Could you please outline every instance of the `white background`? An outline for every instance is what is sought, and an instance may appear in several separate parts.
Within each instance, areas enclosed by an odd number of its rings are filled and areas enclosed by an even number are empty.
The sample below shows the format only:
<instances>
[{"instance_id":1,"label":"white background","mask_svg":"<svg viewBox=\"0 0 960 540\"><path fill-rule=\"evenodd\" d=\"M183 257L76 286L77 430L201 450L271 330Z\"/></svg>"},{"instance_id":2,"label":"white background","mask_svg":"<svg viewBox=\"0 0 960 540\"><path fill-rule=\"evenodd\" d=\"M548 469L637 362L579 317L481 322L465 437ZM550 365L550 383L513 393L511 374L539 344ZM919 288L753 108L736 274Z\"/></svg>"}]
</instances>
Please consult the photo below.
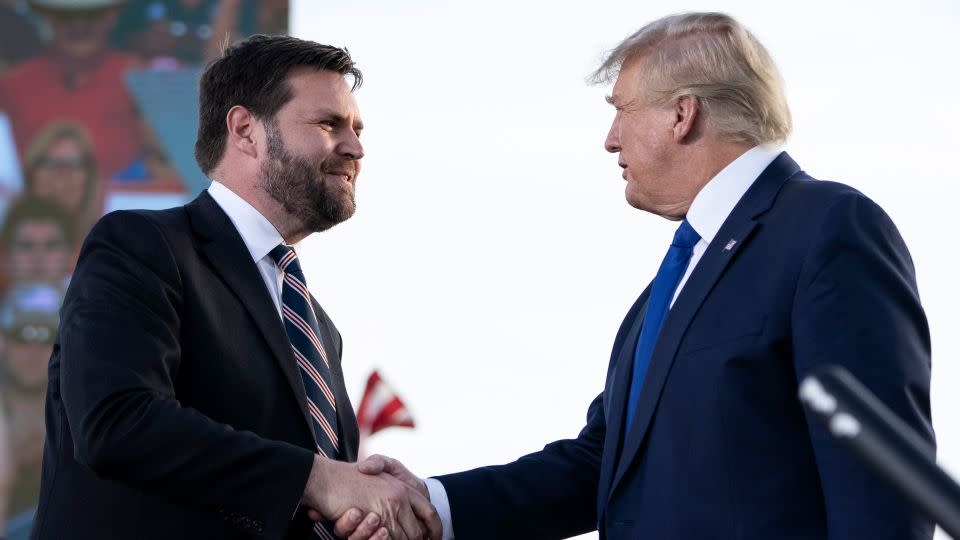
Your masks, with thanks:
<instances>
[{"instance_id":1,"label":"white background","mask_svg":"<svg viewBox=\"0 0 960 540\"><path fill-rule=\"evenodd\" d=\"M617 160L601 148L613 112L603 99L609 88L587 86L585 79L607 50L648 21L681 10L723 10L739 18L767 46L783 74L796 128L785 149L813 176L852 184L882 205L897 223L912 253L933 339L933 413L942 464L960 472L960 421L955 417L960 379L956 263L960 68L960 3L953 1L869 2L807 1L802 8L783 2L489 1L472 3L407 0L341 2L294 0L291 25L294 35L349 48L366 78L357 94L366 128L363 138L367 154L358 188L358 212L348 223L307 240L302 251L310 287L339 326L345 341L344 369L356 405L368 372L376 367L407 402L417 422L417 430L390 429L371 438L367 450L396 456L422 476L507 461L580 431L588 403L601 390L613 337L628 307L654 274L676 225L627 206Z\"/></svg>"}]
</instances>

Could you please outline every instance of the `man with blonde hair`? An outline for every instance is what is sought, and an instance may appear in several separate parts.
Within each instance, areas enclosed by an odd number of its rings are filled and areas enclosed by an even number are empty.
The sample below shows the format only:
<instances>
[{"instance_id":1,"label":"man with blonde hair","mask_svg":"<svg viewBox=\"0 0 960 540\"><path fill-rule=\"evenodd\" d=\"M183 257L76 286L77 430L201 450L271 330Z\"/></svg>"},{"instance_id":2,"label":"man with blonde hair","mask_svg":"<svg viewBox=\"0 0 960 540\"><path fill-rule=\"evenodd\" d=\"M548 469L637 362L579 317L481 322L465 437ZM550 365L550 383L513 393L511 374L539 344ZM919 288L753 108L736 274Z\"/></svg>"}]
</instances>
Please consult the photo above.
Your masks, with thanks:
<instances>
[{"instance_id":1,"label":"man with blonde hair","mask_svg":"<svg viewBox=\"0 0 960 540\"><path fill-rule=\"evenodd\" d=\"M819 365L838 364L848 369L929 443L933 443L929 401L930 361L929 335L909 253L893 223L873 201L846 185L812 179L778 146L788 137L792 122L776 66L758 40L731 17L711 12L669 16L647 25L615 48L596 73L597 81L615 81L609 101L617 110L604 147L618 156L630 205L680 223L656 277L630 309L616 337L604 390L589 407L586 426L576 439L559 441L507 465L482 468L421 481L392 459L375 457L360 467L368 473L388 471L429 495L443 517L445 539L562 538L598 529L604 539L870 540L931 538L934 528L806 416L797 397L798 381Z\"/></svg>"}]
</instances>

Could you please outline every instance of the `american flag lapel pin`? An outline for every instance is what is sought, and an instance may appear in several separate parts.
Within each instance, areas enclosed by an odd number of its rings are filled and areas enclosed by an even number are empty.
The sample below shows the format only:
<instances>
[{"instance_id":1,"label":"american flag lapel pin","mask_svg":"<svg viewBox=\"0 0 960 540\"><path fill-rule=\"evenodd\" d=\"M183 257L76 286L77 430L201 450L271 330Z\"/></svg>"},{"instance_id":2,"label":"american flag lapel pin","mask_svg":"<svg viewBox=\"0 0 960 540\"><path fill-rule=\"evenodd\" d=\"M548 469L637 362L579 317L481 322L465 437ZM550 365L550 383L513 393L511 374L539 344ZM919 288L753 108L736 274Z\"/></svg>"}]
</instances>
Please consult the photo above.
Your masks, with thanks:
<instances>
[{"instance_id":1,"label":"american flag lapel pin","mask_svg":"<svg viewBox=\"0 0 960 540\"><path fill-rule=\"evenodd\" d=\"M723 249L724 252L729 252L733 249L737 242L735 239L730 239Z\"/></svg>"}]
</instances>

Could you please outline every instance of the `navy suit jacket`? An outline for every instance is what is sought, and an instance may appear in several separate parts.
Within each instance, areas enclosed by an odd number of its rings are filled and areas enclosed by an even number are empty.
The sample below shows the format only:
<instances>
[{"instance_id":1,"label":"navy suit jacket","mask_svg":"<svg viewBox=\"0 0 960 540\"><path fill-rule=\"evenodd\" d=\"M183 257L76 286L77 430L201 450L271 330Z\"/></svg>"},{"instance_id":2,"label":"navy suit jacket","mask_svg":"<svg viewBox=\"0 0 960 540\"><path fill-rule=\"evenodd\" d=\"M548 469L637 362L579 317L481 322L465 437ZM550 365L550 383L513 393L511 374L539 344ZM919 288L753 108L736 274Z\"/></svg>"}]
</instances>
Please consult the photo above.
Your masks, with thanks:
<instances>
[{"instance_id":1,"label":"navy suit jacket","mask_svg":"<svg viewBox=\"0 0 960 540\"><path fill-rule=\"evenodd\" d=\"M121 211L104 216L88 234L62 308L61 322L50 362L46 408L47 430L39 504L31 535L32 539L309 539L312 525L302 508L291 522L307 481L316 448L299 371L280 316L240 235L218 204L205 192L187 206L160 211ZM315 301L322 339L331 361L332 387L338 407L341 450L344 460L355 461L359 437L356 421L342 380L340 333Z\"/></svg>"},{"instance_id":2,"label":"navy suit jacket","mask_svg":"<svg viewBox=\"0 0 960 540\"><path fill-rule=\"evenodd\" d=\"M797 397L798 382L816 366L829 363L844 366L929 443L934 443L929 404L930 346L926 319L920 304L911 258L894 224L876 204L849 186L812 179L785 152L775 159L741 199L699 261L666 318L652 356L632 426L624 439L624 413L634 354L649 291L644 291L629 311L614 342L604 390L589 406L586 425L576 439L555 442L513 463L438 477L448 492L457 540L497 538L562 538L597 529L604 539L870 540L930 539L934 528L806 415Z\"/></svg>"}]
</instances>

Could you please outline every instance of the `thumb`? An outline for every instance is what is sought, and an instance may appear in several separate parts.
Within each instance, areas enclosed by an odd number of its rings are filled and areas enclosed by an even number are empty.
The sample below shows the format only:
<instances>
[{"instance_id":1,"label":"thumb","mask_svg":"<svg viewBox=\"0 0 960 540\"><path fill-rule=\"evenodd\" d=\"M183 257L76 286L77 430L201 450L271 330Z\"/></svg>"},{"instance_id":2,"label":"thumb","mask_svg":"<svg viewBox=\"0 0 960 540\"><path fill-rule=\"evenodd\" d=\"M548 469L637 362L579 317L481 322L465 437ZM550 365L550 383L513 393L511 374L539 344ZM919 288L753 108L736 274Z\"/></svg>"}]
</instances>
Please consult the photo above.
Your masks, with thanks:
<instances>
[{"instance_id":1,"label":"thumb","mask_svg":"<svg viewBox=\"0 0 960 540\"><path fill-rule=\"evenodd\" d=\"M369 475L377 475L383 472L386 467L386 460L383 456L377 455L373 455L358 464L358 469L361 473Z\"/></svg>"}]
</instances>

